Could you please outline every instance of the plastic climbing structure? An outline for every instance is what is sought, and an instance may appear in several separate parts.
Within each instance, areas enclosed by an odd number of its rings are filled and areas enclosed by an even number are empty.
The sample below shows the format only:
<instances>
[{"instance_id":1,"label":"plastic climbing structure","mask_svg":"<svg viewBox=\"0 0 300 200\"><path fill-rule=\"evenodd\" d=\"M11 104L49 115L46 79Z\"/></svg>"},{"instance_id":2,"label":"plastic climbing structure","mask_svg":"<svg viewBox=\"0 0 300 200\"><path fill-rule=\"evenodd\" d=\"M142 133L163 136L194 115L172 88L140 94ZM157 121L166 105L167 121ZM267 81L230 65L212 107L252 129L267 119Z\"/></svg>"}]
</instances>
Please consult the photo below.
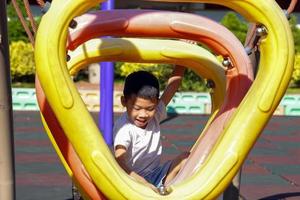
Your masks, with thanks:
<instances>
[{"instance_id":1,"label":"plastic climbing structure","mask_svg":"<svg viewBox=\"0 0 300 200\"><path fill-rule=\"evenodd\" d=\"M119 10L87 12L102 1L97 0L68 0L64 1L54 0L50 8L43 17L37 32L35 43L35 56L38 79L36 85L38 99L44 125L48 135L69 174L73 179L85 199L215 199L224 191L238 172L251 149L285 93L293 70L294 58L293 40L287 17L290 10L284 11L272 0L189 0L185 2L218 4L232 9L241 14L252 26L245 48L231 32L219 24L199 15L167 11L147 10ZM210 82L213 90L212 97L212 112L204 130L200 133L197 141L191 149L191 153L187 162L172 182L164 187L161 195L133 180L119 167L93 119L84 104L70 76L89 64L102 61L113 61L178 64L194 70L197 74ZM184 39L193 40L208 47L210 51L196 45L189 44L173 39ZM260 60L255 60L249 57L255 45L259 45ZM103 36L114 36L114 38L96 39ZM222 58L222 62L217 61L216 55ZM72 21L77 26L69 26ZM167 0L176 3L177 0Z\"/></svg>"}]
</instances>

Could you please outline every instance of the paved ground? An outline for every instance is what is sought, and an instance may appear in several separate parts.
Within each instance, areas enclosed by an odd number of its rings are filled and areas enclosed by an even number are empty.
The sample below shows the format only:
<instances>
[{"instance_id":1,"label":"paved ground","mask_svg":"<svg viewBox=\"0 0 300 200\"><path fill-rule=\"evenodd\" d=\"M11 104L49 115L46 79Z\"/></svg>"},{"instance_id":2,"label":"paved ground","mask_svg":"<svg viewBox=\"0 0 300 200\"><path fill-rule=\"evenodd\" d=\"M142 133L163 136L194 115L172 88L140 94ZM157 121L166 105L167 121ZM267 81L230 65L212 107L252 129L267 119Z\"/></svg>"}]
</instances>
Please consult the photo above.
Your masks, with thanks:
<instances>
[{"instance_id":1,"label":"paved ground","mask_svg":"<svg viewBox=\"0 0 300 200\"><path fill-rule=\"evenodd\" d=\"M259 199L263 200L278 199L300 199L300 117L289 117L277 116L272 118L245 162L242 172L241 193L242 198L249 200ZM14 114L14 128L15 150L16 172L16 184L17 200L63 200L72 199L71 182L53 149L43 129L38 112L15 111ZM171 117L162 124L162 131L164 135L163 142L165 147L164 152L165 158L174 156L181 151L187 150L194 142L207 120L207 116L199 115L182 115ZM93 116L97 119L97 113Z\"/></svg>"}]
</instances>

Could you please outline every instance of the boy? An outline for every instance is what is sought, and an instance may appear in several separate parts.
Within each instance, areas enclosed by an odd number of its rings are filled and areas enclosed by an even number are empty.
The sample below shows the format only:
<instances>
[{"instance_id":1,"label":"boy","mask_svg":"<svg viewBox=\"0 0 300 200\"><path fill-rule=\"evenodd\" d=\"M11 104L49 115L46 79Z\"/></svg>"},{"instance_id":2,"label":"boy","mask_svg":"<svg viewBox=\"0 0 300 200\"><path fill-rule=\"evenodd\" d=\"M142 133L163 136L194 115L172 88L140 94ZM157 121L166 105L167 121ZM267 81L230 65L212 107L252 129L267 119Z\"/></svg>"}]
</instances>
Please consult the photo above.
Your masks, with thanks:
<instances>
[{"instance_id":1,"label":"boy","mask_svg":"<svg viewBox=\"0 0 300 200\"><path fill-rule=\"evenodd\" d=\"M138 181L148 186L157 192L159 187L173 179L183 165L188 156L188 153L184 153L178 156L173 160L160 165L160 160L162 149L160 134L160 121L166 118L166 106L170 101L178 88L185 70L185 68L180 66L175 66L174 70L168 81L168 84L161 98L159 98L159 84L157 79L150 73L143 71L134 72L126 78L123 93L121 100L122 105L126 107L126 111L116 122L114 128L114 151L116 159L120 166L132 177Z\"/></svg>"}]
</instances>

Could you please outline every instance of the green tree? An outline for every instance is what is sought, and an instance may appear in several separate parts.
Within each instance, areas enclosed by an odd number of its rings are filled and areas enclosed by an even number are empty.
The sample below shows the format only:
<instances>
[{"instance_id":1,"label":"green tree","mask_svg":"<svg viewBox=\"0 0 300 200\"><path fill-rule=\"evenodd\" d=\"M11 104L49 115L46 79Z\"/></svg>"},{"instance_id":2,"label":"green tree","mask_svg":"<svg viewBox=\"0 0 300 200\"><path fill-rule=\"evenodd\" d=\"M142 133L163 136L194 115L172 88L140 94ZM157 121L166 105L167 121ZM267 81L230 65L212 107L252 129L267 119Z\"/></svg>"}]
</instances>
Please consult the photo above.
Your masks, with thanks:
<instances>
[{"instance_id":1,"label":"green tree","mask_svg":"<svg viewBox=\"0 0 300 200\"><path fill-rule=\"evenodd\" d=\"M23 41L18 41L16 42L12 42L10 45L10 59L11 71L12 81L15 82L23 82L21 81L28 82L33 82L35 73L34 53L33 50L31 43L26 43Z\"/></svg>"},{"instance_id":2,"label":"green tree","mask_svg":"<svg viewBox=\"0 0 300 200\"><path fill-rule=\"evenodd\" d=\"M187 69L185 73L184 77L182 81L181 88L180 86L179 90L184 91L202 92L204 92L208 90L208 89L206 86L206 80L199 76L193 71L191 69Z\"/></svg>"},{"instance_id":3,"label":"green tree","mask_svg":"<svg viewBox=\"0 0 300 200\"><path fill-rule=\"evenodd\" d=\"M290 27L293 35L295 48L296 57L295 58L295 64L294 71L292 76L291 85L293 87L299 87L300 85L300 30L297 26L297 18L295 15L291 15L291 17L289 21ZM236 37L243 43L244 43L246 37L247 31L248 28L246 23L244 21L240 20L238 16L236 14L232 12L228 12L221 21L221 25L222 24L235 34Z\"/></svg>"},{"instance_id":4,"label":"green tree","mask_svg":"<svg viewBox=\"0 0 300 200\"><path fill-rule=\"evenodd\" d=\"M159 81L159 83L162 90L165 87L167 80L170 75L172 71L172 66L167 64L160 64L140 63L130 63L124 62L120 67L120 76L124 77L124 78L128 76L131 73L137 71L142 70L150 72L155 76L156 76Z\"/></svg>"},{"instance_id":5,"label":"green tree","mask_svg":"<svg viewBox=\"0 0 300 200\"><path fill-rule=\"evenodd\" d=\"M294 69L291 82L293 88L294 87L299 87L300 85L300 54L296 54L295 59Z\"/></svg>"},{"instance_id":6,"label":"green tree","mask_svg":"<svg viewBox=\"0 0 300 200\"><path fill-rule=\"evenodd\" d=\"M291 17L289 21L293 36L294 39L295 51L297 54L300 53L300 30L297 26L297 17L295 15L291 15Z\"/></svg>"},{"instance_id":7,"label":"green tree","mask_svg":"<svg viewBox=\"0 0 300 200\"><path fill-rule=\"evenodd\" d=\"M243 43L244 43L248 29L247 23L239 18L237 14L233 12L228 12L223 18L222 17L221 24L228 28L231 32L233 32L236 37ZM291 15L291 17L289 21L293 36L294 40L295 47L295 51L296 53L300 53L300 30L297 26L297 18L295 15Z\"/></svg>"},{"instance_id":8,"label":"green tree","mask_svg":"<svg viewBox=\"0 0 300 200\"><path fill-rule=\"evenodd\" d=\"M167 81L173 70L173 65L165 64L155 64L133 63L120 63L116 66L118 67L120 72L120 76L124 78L131 73L135 71L142 70L148 71L155 75L158 78L161 90L162 88L163 90L166 86ZM193 91L197 92L204 91L207 89L205 85L205 81L190 69L187 69L184 76L183 80L179 89L179 91Z\"/></svg>"},{"instance_id":9,"label":"green tree","mask_svg":"<svg viewBox=\"0 0 300 200\"><path fill-rule=\"evenodd\" d=\"M7 26L8 24L8 35L9 43L11 43L13 41L17 41L21 40L27 42L29 41L26 32L23 27L18 17L15 9L11 1L7 6L7 11L8 21ZM18 4L22 12L23 16L26 16L26 13L23 1L21 0L17 0L17 4Z\"/></svg>"},{"instance_id":10,"label":"green tree","mask_svg":"<svg viewBox=\"0 0 300 200\"><path fill-rule=\"evenodd\" d=\"M220 23L230 30L243 44L245 41L248 29L248 26L246 22L241 20L234 12L228 12L222 19Z\"/></svg>"},{"instance_id":11,"label":"green tree","mask_svg":"<svg viewBox=\"0 0 300 200\"><path fill-rule=\"evenodd\" d=\"M290 25L292 32L294 40L295 49L296 57L295 55L295 60L294 69L291 82L291 86L294 87L299 87L300 85L300 30L297 26L297 18L295 15L291 15L290 21Z\"/></svg>"}]
</instances>

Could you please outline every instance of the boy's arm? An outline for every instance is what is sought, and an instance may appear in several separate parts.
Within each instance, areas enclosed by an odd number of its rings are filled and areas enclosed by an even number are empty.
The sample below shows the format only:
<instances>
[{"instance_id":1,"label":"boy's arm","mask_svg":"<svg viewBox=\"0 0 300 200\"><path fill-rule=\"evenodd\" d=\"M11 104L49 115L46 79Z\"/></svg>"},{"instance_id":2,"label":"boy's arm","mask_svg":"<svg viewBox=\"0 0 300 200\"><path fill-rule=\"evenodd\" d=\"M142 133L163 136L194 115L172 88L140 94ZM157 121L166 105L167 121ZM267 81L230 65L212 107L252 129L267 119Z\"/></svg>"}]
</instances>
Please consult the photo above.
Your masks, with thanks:
<instances>
[{"instance_id":1,"label":"boy's arm","mask_svg":"<svg viewBox=\"0 0 300 200\"><path fill-rule=\"evenodd\" d=\"M149 187L156 192L158 192L158 190L155 186L151 184L147 181L141 176L129 168L128 167L126 164L127 157L126 153L127 155L126 147L125 147L121 145L117 145L115 148L115 156L118 163L124 171L132 177L137 181Z\"/></svg>"},{"instance_id":2,"label":"boy's arm","mask_svg":"<svg viewBox=\"0 0 300 200\"><path fill-rule=\"evenodd\" d=\"M167 86L163 93L161 97L161 99L165 105L169 105L168 104L177 90L181 83L181 81L185 71L185 67L177 65L175 65L174 69L169 79L168 80Z\"/></svg>"}]
</instances>

